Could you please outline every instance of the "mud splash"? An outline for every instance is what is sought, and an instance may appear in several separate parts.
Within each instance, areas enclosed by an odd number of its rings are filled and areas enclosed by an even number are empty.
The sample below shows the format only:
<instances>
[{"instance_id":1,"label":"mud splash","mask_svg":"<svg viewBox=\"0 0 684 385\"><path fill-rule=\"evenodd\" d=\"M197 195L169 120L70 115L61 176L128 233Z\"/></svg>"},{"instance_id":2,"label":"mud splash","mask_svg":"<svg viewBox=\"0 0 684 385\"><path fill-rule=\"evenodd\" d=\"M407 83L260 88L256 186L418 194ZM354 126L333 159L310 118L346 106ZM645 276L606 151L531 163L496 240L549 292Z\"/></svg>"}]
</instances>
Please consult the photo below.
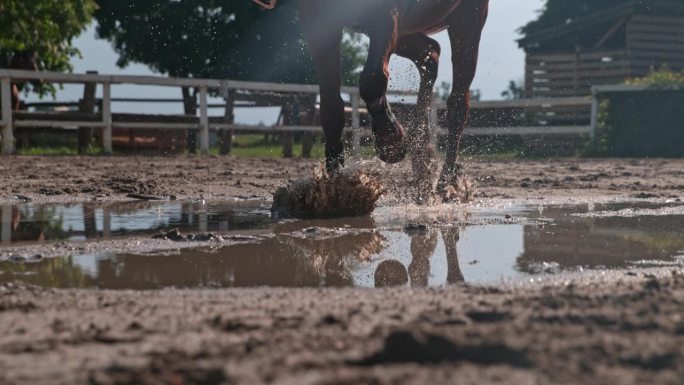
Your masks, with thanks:
<instances>
[{"instance_id":1,"label":"mud splash","mask_svg":"<svg viewBox=\"0 0 684 385\"><path fill-rule=\"evenodd\" d=\"M274 193L272 210L283 216L299 218L336 218L362 216L370 215L375 208L377 202L385 191L378 179L367 170L355 167L349 167L330 175L322 168L315 170L312 175L308 178L290 182L288 186L280 188Z\"/></svg>"}]
</instances>

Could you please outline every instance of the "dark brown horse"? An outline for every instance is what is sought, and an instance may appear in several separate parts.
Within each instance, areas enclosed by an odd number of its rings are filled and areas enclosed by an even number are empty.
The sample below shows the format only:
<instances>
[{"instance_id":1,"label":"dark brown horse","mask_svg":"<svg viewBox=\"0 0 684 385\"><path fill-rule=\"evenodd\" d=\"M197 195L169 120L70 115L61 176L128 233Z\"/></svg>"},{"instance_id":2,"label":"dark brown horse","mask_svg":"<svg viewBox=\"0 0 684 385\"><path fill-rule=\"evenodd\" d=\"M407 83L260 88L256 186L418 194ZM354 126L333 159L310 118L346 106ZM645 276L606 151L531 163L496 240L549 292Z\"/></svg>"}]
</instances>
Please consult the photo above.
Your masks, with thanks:
<instances>
[{"instance_id":1,"label":"dark brown horse","mask_svg":"<svg viewBox=\"0 0 684 385\"><path fill-rule=\"evenodd\" d=\"M360 78L360 95L364 100L371 116L376 150L380 159L389 163L399 162L405 157L409 140L411 145L414 173L430 171L431 165L421 164L426 159L431 159L432 152L427 131L427 124L438 67L441 46L428 34L447 29L451 41L453 70L453 88L448 101L448 132L446 160L438 184L440 190L455 182L459 172L457 161L461 136L469 113L469 90L475 74L481 33L487 17L489 0L299 0L301 24L309 42L320 84L321 106L321 117L325 138L326 165L329 171L337 170L344 163L342 137L344 122L344 103L340 95L341 77L341 58L340 51L343 28L350 28L365 33L370 39L368 58ZM385 97L389 78L388 63L392 53L410 59L418 68L421 78L418 101L419 121L411 127L407 141L402 125L396 120ZM277 0L252 0L267 8L275 8Z\"/></svg>"},{"instance_id":2,"label":"dark brown horse","mask_svg":"<svg viewBox=\"0 0 684 385\"><path fill-rule=\"evenodd\" d=\"M33 71L38 71L37 56L34 51L21 51L15 53L11 58L9 62L8 69L26 70ZM11 93L11 102L13 110L19 110L21 105L20 96L20 92L23 87L23 83L13 83Z\"/></svg>"}]
</instances>

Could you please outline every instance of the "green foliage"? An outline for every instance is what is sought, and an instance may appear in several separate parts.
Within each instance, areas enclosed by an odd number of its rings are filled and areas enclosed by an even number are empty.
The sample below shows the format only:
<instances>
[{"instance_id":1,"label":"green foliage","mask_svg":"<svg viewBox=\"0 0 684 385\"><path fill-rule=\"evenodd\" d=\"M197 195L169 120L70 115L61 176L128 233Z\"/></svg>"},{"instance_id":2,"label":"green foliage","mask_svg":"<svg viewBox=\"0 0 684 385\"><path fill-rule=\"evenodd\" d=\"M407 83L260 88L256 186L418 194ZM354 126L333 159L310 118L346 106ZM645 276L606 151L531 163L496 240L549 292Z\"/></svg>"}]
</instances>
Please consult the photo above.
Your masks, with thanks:
<instances>
[{"instance_id":1,"label":"green foliage","mask_svg":"<svg viewBox=\"0 0 684 385\"><path fill-rule=\"evenodd\" d=\"M516 81L512 80L509 83L508 88L501 93L501 95L504 99L511 100L516 100L524 98L524 87L522 79Z\"/></svg>"},{"instance_id":2,"label":"green foliage","mask_svg":"<svg viewBox=\"0 0 684 385\"><path fill-rule=\"evenodd\" d=\"M451 87L451 83L446 81L442 81L439 85L435 87L435 92L438 100L446 102L448 99L450 95L452 86Z\"/></svg>"},{"instance_id":3,"label":"green foliage","mask_svg":"<svg viewBox=\"0 0 684 385\"><path fill-rule=\"evenodd\" d=\"M627 80L625 84L646 86L651 90L616 93L608 93L600 95L596 137L589 151L590 155L617 156L653 156L680 157L684 156L684 149L681 145L684 140L684 131L680 128L684 117L681 106L684 101L684 71L676 72L664 66L646 76Z\"/></svg>"},{"instance_id":4,"label":"green foliage","mask_svg":"<svg viewBox=\"0 0 684 385\"><path fill-rule=\"evenodd\" d=\"M97 6L94 0L1 0L0 5L0 67L5 67L14 53L25 51L37 53L38 67L42 70L63 72L72 70L70 59L81 54L72 44L72 40L81 33L90 22ZM41 94L51 90L49 86L42 84L33 86Z\"/></svg>"},{"instance_id":5,"label":"green foliage","mask_svg":"<svg viewBox=\"0 0 684 385\"><path fill-rule=\"evenodd\" d=\"M0 269L6 273L0 276L0 283L9 282L16 280L30 284L40 286L46 288L75 288L92 286L92 280L74 261L72 256L67 257L49 258L37 263L24 263L20 264L12 262L4 262L0 263Z\"/></svg>"},{"instance_id":6,"label":"green foliage","mask_svg":"<svg viewBox=\"0 0 684 385\"><path fill-rule=\"evenodd\" d=\"M60 146L56 147L50 146L33 146L25 148L21 147L17 149L17 155L43 156L64 155L79 155L76 145L71 146ZM98 155L102 153L102 149L98 147L87 147L85 154L88 155Z\"/></svg>"},{"instance_id":7,"label":"green foliage","mask_svg":"<svg viewBox=\"0 0 684 385\"><path fill-rule=\"evenodd\" d=\"M678 72L672 70L666 65L657 70L653 71L645 77L629 79L626 83L633 85L644 85L656 89L669 89L673 88L684 87L684 70Z\"/></svg>"},{"instance_id":8,"label":"green foliage","mask_svg":"<svg viewBox=\"0 0 684 385\"><path fill-rule=\"evenodd\" d=\"M437 100L441 101L446 102L451 94L452 86L450 82L442 81L439 85L435 87L434 92L436 95ZM470 95L471 101L477 101L481 100L482 95L480 89L470 89Z\"/></svg>"},{"instance_id":9,"label":"green foliage","mask_svg":"<svg viewBox=\"0 0 684 385\"><path fill-rule=\"evenodd\" d=\"M238 157L280 158L282 158L283 148L280 141L270 142L266 142L263 135L236 135L234 145L231 154ZM313 159L324 159L324 146L319 142L315 140L311 155ZM297 156L302 153L302 143L294 143L293 153ZM218 154L218 148L212 149Z\"/></svg>"},{"instance_id":10,"label":"green foliage","mask_svg":"<svg viewBox=\"0 0 684 385\"><path fill-rule=\"evenodd\" d=\"M633 0L547 0L537 19L528 23L519 30L524 38L549 28L561 26L574 20L588 16L611 8L633 2Z\"/></svg>"},{"instance_id":11,"label":"green foliage","mask_svg":"<svg viewBox=\"0 0 684 385\"><path fill-rule=\"evenodd\" d=\"M684 131L681 124L684 120L684 111L681 107L684 103L684 90L647 90L645 91L615 92L600 94L600 105L595 137L588 155L631 157L684 157Z\"/></svg>"},{"instance_id":12,"label":"green foliage","mask_svg":"<svg viewBox=\"0 0 684 385\"><path fill-rule=\"evenodd\" d=\"M342 81L344 85L353 86L358 85L360 75L366 60L368 48L368 44L363 35L355 32L345 32L341 47L342 63Z\"/></svg>"},{"instance_id":13,"label":"green foliage","mask_svg":"<svg viewBox=\"0 0 684 385\"><path fill-rule=\"evenodd\" d=\"M132 62L144 63L156 72L178 77L204 77L273 82L314 83L315 79L313 66L304 37L299 27L296 1L284 2L273 11L264 11L249 1L197 0L158 0L154 1L124 0L99 0L100 8L95 15L98 22L98 36L110 41L119 56L118 65L123 67ZM357 37L348 35L343 44L345 76L345 83L351 83L357 78L363 53L363 46Z\"/></svg>"}]
</instances>

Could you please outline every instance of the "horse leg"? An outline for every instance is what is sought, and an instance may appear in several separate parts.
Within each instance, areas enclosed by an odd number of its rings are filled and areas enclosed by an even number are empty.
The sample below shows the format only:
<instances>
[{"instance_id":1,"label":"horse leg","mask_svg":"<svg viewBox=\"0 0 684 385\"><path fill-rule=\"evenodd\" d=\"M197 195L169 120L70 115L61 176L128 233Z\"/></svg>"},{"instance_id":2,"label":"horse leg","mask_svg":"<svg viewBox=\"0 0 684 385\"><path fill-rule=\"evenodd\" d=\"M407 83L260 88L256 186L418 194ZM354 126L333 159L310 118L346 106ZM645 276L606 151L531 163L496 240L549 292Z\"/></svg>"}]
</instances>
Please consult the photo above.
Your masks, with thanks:
<instances>
[{"instance_id":1,"label":"horse leg","mask_svg":"<svg viewBox=\"0 0 684 385\"><path fill-rule=\"evenodd\" d=\"M457 164L462 133L468 118L470 107L470 87L475 75L482 29L486 21L488 9L488 0L464 0L448 19L449 27L448 31L452 50L453 78L452 90L447 102L448 113L447 118L448 129L446 158L438 184L438 192L445 193L447 186L455 184L462 168Z\"/></svg>"},{"instance_id":2,"label":"horse leg","mask_svg":"<svg viewBox=\"0 0 684 385\"><path fill-rule=\"evenodd\" d=\"M341 96L341 51L342 27L321 31L320 24L316 23L313 18L303 18L302 23L309 42L310 49L315 65L320 87L320 116L325 138L325 149L326 171L331 172L339 170L344 164L344 149L342 138L345 120L344 111L344 102Z\"/></svg>"},{"instance_id":3,"label":"horse leg","mask_svg":"<svg viewBox=\"0 0 684 385\"><path fill-rule=\"evenodd\" d=\"M442 230L442 237L445 247L445 251L447 259L447 284L455 284L465 281L464 276L461 270L458 257L458 252L457 248L459 240L459 227L450 227Z\"/></svg>"},{"instance_id":4,"label":"horse leg","mask_svg":"<svg viewBox=\"0 0 684 385\"><path fill-rule=\"evenodd\" d=\"M12 84L11 87L11 102L12 110L17 111L20 109L21 102L20 97L20 93L16 84Z\"/></svg>"},{"instance_id":5,"label":"horse leg","mask_svg":"<svg viewBox=\"0 0 684 385\"><path fill-rule=\"evenodd\" d=\"M430 273L430 259L433 255L436 249L438 237L437 237L438 233L434 230L430 230L428 234L422 235L415 234L410 236L411 240L410 249L412 257L412 260L408 268L411 286L415 288L420 287L427 287Z\"/></svg>"},{"instance_id":6,"label":"horse leg","mask_svg":"<svg viewBox=\"0 0 684 385\"><path fill-rule=\"evenodd\" d=\"M406 150L404 143L404 132L402 127L397 121L391 110L386 97L386 93L389 77L389 71L388 66L390 57L396 47L398 36L398 12L395 8L387 19L376 21L366 32L370 38L368 58L360 77L360 95L366 103L372 122L372 127L375 140L375 147L379 158L388 163L397 163L405 158Z\"/></svg>"},{"instance_id":7,"label":"horse leg","mask_svg":"<svg viewBox=\"0 0 684 385\"><path fill-rule=\"evenodd\" d=\"M435 149L430 141L429 124L430 111L433 107L433 89L437 78L440 52L440 46L438 42L424 34L414 34L400 38L395 53L412 61L418 69L421 78L415 120L409 127L408 131L413 175L418 185L419 200L423 201L433 195L434 181L437 168Z\"/></svg>"}]
</instances>

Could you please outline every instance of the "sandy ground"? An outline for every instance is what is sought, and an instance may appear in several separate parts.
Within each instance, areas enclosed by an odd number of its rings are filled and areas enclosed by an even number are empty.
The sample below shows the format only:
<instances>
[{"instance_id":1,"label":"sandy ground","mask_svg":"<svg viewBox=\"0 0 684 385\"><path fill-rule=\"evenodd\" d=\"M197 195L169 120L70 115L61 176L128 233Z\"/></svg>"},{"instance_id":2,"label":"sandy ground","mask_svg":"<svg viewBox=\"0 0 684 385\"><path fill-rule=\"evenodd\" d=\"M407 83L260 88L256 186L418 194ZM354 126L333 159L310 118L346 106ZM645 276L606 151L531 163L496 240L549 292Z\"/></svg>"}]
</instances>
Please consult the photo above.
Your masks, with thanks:
<instances>
[{"instance_id":1,"label":"sandy ground","mask_svg":"<svg viewBox=\"0 0 684 385\"><path fill-rule=\"evenodd\" d=\"M0 203L16 202L17 194L32 199L34 203L94 200L121 200L131 193L188 199L224 200L236 198L245 199L270 199L273 192L287 180L305 177L321 162L303 160L238 158L232 157L0 157ZM616 159L542 159L531 160L474 161L467 163L468 173L477 183L477 198L529 200L546 199L560 201L649 198L684 199L684 160L652 159L644 160ZM407 162L398 165L382 166L381 173L387 176L389 182L405 183L407 176Z\"/></svg>"},{"instance_id":2,"label":"sandy ground","mask_svg":"<svg viewBox=\"0 0 684 385\"><path fill-rule=\"evenodd\" d=\"M609 277L594 276L513 288L453 287L427 290L396 289L382 290L335 289L315 290L256 289L128 292L96 291L50 291L18 286L0 285L0 383L8 384L392 384L681 384L684 373L684 274L680 270L613 274Z\"/></svg>"},{"instance_id":3,"label":"sandy ground","mask_svg":"<svg viewBox=\"0 0 684 385\"><path fill-rule=\"evenodd\" d=\"M681 384L684 377L684 270L671 268L562 276L522 286L490 288L459 286L437 289L364 290L360 289L252 289L125 292L87 290L46 290L19 285L0 285L0 384L423 384L427 383L518 384ZM227 158L97 157L0 157L0 203L18 203L17 195L37 203L54 201L123 200L130 193L153 195L168 199L265 199L289 178L305 177L318 162L295 160L267 160ZM493 202L509 201L553 203L631 199L684 200L684 160L609 160L557 159L470 162L469 175L478 181L477 200ZM405 164L384 169L389 180L405 181Z\"/></svg>"}]
</instances>

